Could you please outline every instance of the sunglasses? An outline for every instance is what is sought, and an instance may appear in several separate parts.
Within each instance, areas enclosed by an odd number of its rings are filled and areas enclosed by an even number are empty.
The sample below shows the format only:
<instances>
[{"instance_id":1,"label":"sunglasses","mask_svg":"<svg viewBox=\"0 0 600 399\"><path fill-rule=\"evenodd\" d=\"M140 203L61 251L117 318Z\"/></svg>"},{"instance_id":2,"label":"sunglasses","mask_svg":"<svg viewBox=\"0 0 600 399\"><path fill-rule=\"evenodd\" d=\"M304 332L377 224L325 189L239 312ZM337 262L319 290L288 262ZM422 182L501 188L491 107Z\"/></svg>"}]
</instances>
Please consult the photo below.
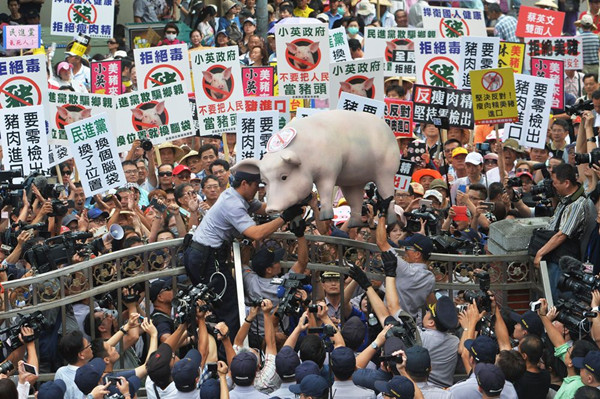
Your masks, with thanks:
<instances>
[{"instance_id":1,"label":"sunglasses","mask_svg":"<svg viewBox=\"0 0 600 399\"><path fill-rule=\"evenodd\" d=\"M177 34L177 32L175 31L167 31L164 33L169 34Z\"/></svg>"},{"instance_id":2,"label":"sunglasses","mask_svg":"<svg viewBox=\"0 0 600 399\"><path fill-rule=\"evenodd\" d=\"M107 40L107 44L118 44L116 43L118 42L109 40L108 42Z\"/></svg>"},{"instance_id":3,"label":"sunglasses","mask_svg":"<svg viewBox=\"0 0 600 399\"><path fill-rule=\"evenodd\" d=\"M61 172L63 176L65 175L69 175L73 172L69 170L64 170L62 171Z\"/></svg>"},{"instance_id":4,"label":"sunglasses","mask_svg":"<svg viewBox=\"0 0 600 399\"><path fill-rule=\"evenodd\" d=\"M171 176L174 174L171 172L159 172L158 175L162 177L167 176Z\"/></svg>"}]
</instances>

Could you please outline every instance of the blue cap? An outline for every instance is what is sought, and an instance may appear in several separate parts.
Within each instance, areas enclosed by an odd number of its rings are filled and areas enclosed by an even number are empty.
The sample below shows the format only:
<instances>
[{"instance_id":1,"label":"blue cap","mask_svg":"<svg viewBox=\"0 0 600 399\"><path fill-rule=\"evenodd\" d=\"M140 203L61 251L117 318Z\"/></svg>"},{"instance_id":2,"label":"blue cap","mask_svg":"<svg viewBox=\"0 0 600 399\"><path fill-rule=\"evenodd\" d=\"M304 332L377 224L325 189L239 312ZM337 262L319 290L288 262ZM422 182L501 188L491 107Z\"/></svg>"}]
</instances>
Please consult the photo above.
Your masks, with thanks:
<instances>
[{"instance_id":1,"label":"blue cap","mask_svg":"<svg viewBox=\"0 0 600 399\"><path fill-rule=\"evenodd\" d=\"M415 346L408 348L405 352L407 358L406 361L406 370L412 375L418 377L425 377L430 372L431 368L431 361L429 351L421 346L415 345Z\"/></svg>"},{"instance_id":2,"label":"blue cap","mask_svg":"<svg viewBox=\"0 0 600 399\"><path fill-rule=\"evenodd\" d=\"M280 351L277 353L275 361L276 367L276 371L281 379L287 379L295 377L295 373L296 367L300 365L300 360L297 354L292 347L287 345L282 347Z\"/></svg>"},{"instance_id":3,"label":"blue cap","mask_svg":"<svg viewBox=\"0 0 600 399\"><path fill-rule=\"evenodd\" d=\"M149 289L149 298L151 302L156 301L157 297L163 290L167 290L172 287L172 279L169 277L165 277L163 278L159 278L151 282Z\"/></svg>"},{"instance_id":4,"label":"blue cap","mask_svg":"<svg viewBox=\"0 0 600 399\"><path fill-rule=\"evenodd\" d=\"M98 384L104 372L106 365L102 358L94 358L85 365L77 369L75 377L75 383L80 391L85 395L89 394Z\"/></svg>"},{"instance_id":5,"label":"blue cap","mask_svg":"<svg viewBox=\"0 0 600 399\"><path fill-rule=\"evenodd\" d=\"M55 379L57 380L47 382L41 385L38 391L37 399L62 399L66 392L66 386L64 381L59 379Z\"/></svg>"},{"instance_id":6,"label":"blue cap","mask_svg":"<svg viewBox=\"0 0 600 399\"><path fill-rule=\"evenodd\" d=\"M182 392L192 392L196 387L196 379L199 377L200 373L199 369L201 365L202 357L197 349L190 349L187 353L184 358L175 363L171 372L173 380L177 389Z\"/></svg>"},{"instance_id":7,"label":"blue cap","mask_svg":"<svg viewBox=\"0 0 600 399\"><path fill-rule=\"evenodd\" d=\"M458 324L458 317L456 308L452 300L447 296L441 296L435 304L429 305L429 309L433 318L434 319L439 330L443 331L456 328Z\"/></svg>"},{"instance_id":8,"label":"blue cap","mask_svg":"<svg viewBox=\"0 0 600 399\"><path fill-rule=\"evenodd\" d=\"M249 386L255 378L257 369L257 358L255 354L250 352L243 352L238 354L232 359L230 367L232 380L238 385L243 386Z\"/></svg>"},{"instance_id":9,"label":"blue cap","mask_svg":"<svg viewBox=\"0 0 600 399\"><path fill-rule=\"evenodd\" d=\"M389 381L375 381L375 389L388 396L395 398L414 398L414 384L407 378L403 376L395 376Z\"/></svg>"},{"instance_id":10,"label":"blue cap","mask_svg":"<svg viewBox=\"0 0 600 399\"><path fill-rule=\"evenodd\" d=\"M545 330L542 322L538 314L530 310L528 310L522 315L512 311L510 315L512 320L520 324L521 324L522 328L526 330L530 334L536 335L541 338L543 335Z\"/></svg>"},{"instance_id":11,"label":"blue cap","mask_svg":"<svg viewBox=\"0 0 600 399\"><path fill-rule=\"evenodd\" d=\"M498 352L498 346L496 342L488 336L481 335L473 340L469 339L464 342L464 346L474 358L477 363L495 363L495 359Z\"/></svg>"},{"instance_id":12,"label":"blue cap","mask_svg":"<svg viewBox=\"0 0 600 399\"><path fill-rule=\"evenodd\" d=\"M358 350L362 343L364 342L367 328L365 323L357 316L353 316L347 320L342 329L341 333L344 340L346 346L354 350Z\"/></svg>"},{"instance_id":13,"label":"blue cap","mask_svg":"<svg viewBox=\"0 0 600 399\"><path fill-rule=\"evenodd\" d=\"M398 245L401 247L412 247L416 250L422 253L425 258L428 258L433 251L433 243L431 239L419 233L415 233L407 239L405 240L398 241Z\"/></svg>"},{"instance_id":14,"label":"blue cap","mask_svg":"<svg viewBox=\"0 0 600 399\"><path fill-rule=\"evenodd\" d=\"M289 390L293 393L298 394L303 394L306 396L314 396L318 397L324 395L329 388L329 383L328 385L327 380L319 375L314 375L312 374L305 377L300 384L294 384L289 386Z\"/></svg>"},{"instance_id":15,"label":"blue cap","mask_svg":"<svg viewBox=\"0 0 600 399\"><path fill-rule=\"evenodd\" d=\"M95 207L94 207L90 209L89 209L87 214L88 218L88 219L92 220L97 218L101 216L103 216L106 218L110 215L106 212L99 209Z\"/></svg>"},{"instance_id":16,"label":"blue cap","mask_svg":"<svg viewBox=\"0 0 600 399\"><path fill-rule=\"evenodd\" d=\"M320 370L317 364L314 361L308 360L303 362L296 367L295 372L296 384L300 384L306 376L311 375L320 375Z\"/></svg>"},{"instance_id":17,"label":"blue cap","mask_svg":"<svg viewBox=\"0 0 600 399\"><path fill-rule=\"evenodd\" d=\"M489 396L499 396L505 384L505 377L502 371L498 367L493 364L485 363L475 365L475 374L479 387Z\"/></svg>"},{"instance_id":18,"label":"blue cap","mask_svg":"<svg viewBox=\"0 0 600 399\"><path fill-rule=\"evenodd\" d=\"M200 391L200 399L214 399L220 397L220 382L216 379L208 379L201 384Z\"/></svg>"},{"instance_id":19,"label":"blue cap","mask_svg":"<svg viewBox=\"0 0 600 399\"><path fill-rule=\"evenodd\" d=\"M264 245L256 251L252 259L252 263L251 264L252 268L259 276L264 277L266 269L281 261L286 251L278 244L274 246L272 245ZM269 243L275 241L270 241Z\"/></svg>"},{"instance_id":20,"label":"blue cap","mask_svg":"<svg viewBox=\"0 0 600 399\"><path fill-rule=\"evenodd\" d=\"M575 367L579 369L585 369L596 376L596 379L600 379L600 351L594 350L587 353L586 357L576 357L572 358L572 362Z\"/></svg>"},{"instance_id":21,"label":"blue cap","mask_svg":"<svg viewBox=\"0 0 600 399\"><path fill-rule=\"evenodd\" d=\"M350 348L343 346L334 349L331 353L331 365L334 375L340 375L345 376L349 374L350 376L355 371L356 367L356 358L354 352Z\"/></svg>"}]
</instances>

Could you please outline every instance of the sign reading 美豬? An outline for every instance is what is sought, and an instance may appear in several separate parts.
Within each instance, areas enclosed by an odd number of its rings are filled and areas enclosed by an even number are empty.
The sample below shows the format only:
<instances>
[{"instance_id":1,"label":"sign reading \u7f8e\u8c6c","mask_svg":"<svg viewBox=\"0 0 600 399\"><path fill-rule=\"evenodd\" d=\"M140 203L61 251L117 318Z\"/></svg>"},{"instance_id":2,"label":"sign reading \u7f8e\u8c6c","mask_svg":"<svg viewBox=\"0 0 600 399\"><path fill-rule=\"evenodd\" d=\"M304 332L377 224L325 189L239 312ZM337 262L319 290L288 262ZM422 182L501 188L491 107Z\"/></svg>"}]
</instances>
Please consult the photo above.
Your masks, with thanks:
<instances>
[{"instance_id":1,"label":"sign reading \u7f8e\u8c6c","mask_svg":"<svg viewBox=\"0 0 600 399\"><path fill-rule=\"evenodd\" d=\"M142 89L149 89L173 83L184 82L186 93L192 91L190 72L190 66L187 47L185 43L172 45L134 49L134 57L135 61L138 85Z\"/></svg>"},{"instance_id":2,"label":"sign reading \u7f8e\u8c6c","mask_svg":"<svg viewBox=\"0 0 600 399\"><path fill-rule=\"evenodd\" d=\"M92 93L100 94L115 95L121 94L121 85L122 81L121 68L121 60L116 59L106 61L92 62L90 66L91 74L91 88Z\"/></svg>"},{"instance_id":3,"label":"sign reading \u7f8e\u8c6c","mask_svg":"<svg viewBox=\"0 0 600 399\"><path fill-rule=\"evenodd\" d=\"M261 111L249 113L237 113L238 120L236 126L236 154L238 154L238 160L251 159L256 159L260 160L267 151L267 144L272 135L277 133L279 129L278 124L279 115L278 111Z\"/></svg>"},{"instance_id":4,"label":"sign reading \u7f8e\u8c6c","mask_svg":"<svg viewBox=\"0 0 600 399\"><path fill-rule=\"evenodd\" d=\"M514 73L522 73L525 54L525 44L523 43L501 42L499 49L498 66L499 68L508 67L512 68Z\"/></svg>"},{"instance_id":5,"label":"sign reading \u7f8e\u8c6c","mask_svg":"<svg viewBox=\"0 0 600 399\"><path fill-rule=\"evenodd\" d=\"M436 29L438 37L445 38L457 38L461 36L475 36L486 37L487 35L483 10L457 8L435 7L424 6L422 10L423 16L423 26L429 29Z\"/></svg>"},{"instance_id":6,"label":"sign reading \u7f8e\u8c6c","mask_svg":"<svg viewBox=\"0 0 600 399\"><path fill-rule=\"evenodd\" d=\"M108 38L114 37L113 31L114 15L114 0L53 0L51 10L51 34L59 36L73 36L80 33L91 37Z\"/></svg>"},{"instance_id":7,"label":"sign reading \u7f8e\u8c6c","mask_svg":"<svg viewBox=\"0 0 600 399\"><path fill-rule=\"evenodd\" d=\"M560 60L547 59L532 57L531 60L531 75L534 76L543 77L552 79L555 83L553 94L552 108L556 110L564 110L564 61Z\"/></svg>"},{"instance_id":8,"label":"sign reading \u7f8e\u8c6c","mask_svg":"<svg viewBox=\"0 0 600 399\"><path fill-rule=\"evenodd\" d=\"M244 90L244 97L251 97L255 96L260 97L268 97L273 96L274 82L274 67L268 66L263 66L259 67L242 67L242 82Z\"/></svg>"},{"instance_id":9,"label":"sign reading \u7f8e\u8c6c","mask_svg":"<svg viewBox=\"0 0 600 399\"><path fill-rule=\"evenodd\" d=\"M383 75L384 63L381 57L376 59L360 59L332 64L330 64L330 96L329 105L331 109L335 109L339 98L343 92L349 93L375 100L383 101L384 96L383 89Z\"/></svg>"}]
</instances>

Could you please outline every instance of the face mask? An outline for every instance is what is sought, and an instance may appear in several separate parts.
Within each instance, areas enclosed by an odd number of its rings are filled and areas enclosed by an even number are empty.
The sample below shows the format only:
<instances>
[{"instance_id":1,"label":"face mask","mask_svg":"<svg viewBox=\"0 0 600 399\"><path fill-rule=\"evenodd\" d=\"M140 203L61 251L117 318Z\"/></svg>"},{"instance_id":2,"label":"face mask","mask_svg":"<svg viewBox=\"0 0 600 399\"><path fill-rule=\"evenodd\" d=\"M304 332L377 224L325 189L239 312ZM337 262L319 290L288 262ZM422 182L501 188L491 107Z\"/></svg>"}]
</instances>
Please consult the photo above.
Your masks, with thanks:
<instances>
[{"instance_id":1,"label":"face mask","mask_svg":"<svg viewBox=\"0 0 600 399\"><path fill-rule=\"evenodd\" d=\"M165 36L167 40L172 41L174 41L176 38L176 34L166 34Z\"/></svg>"},{"instance_id":2,"label":"face mask","mask_svg":"<svg viewBox=\"0 0 600 399\"><path fill-rule=\"evenodd\" d=\"M337 14L340 15L344 15L345 13L345 11L343 7L338 7L337 10Z\"/></svg>"},{"instance_id":3,"label":"face mask","mask_svg":"<svg viewBox=\"0 0 600 399\"><path fill-rule=\"evenodd\" d=\"M354 35L358 34L359 30L359 28L357 27L348 27L348 32L349 34Z\"/></svg>"}]
</instances>

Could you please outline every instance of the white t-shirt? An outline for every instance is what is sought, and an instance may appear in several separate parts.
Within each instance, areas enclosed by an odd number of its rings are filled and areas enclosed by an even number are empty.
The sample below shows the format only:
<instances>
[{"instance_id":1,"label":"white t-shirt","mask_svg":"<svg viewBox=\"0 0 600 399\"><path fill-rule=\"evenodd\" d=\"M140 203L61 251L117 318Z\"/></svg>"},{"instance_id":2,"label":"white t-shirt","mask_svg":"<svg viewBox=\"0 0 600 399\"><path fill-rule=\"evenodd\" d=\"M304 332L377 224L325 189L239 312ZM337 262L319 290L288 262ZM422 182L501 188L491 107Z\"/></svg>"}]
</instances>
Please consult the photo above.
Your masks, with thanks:
<instances>
[{"instance_id":1,"label":"white t-shirt","mask_svg":"<svg viewBox=\"0 0 600 399\"><path fill-rule=\"evenodd\" d=\"M167 389L163 390L157 386L156 389L161 399L179 399L181 394L176 388L174 382L172 382L165 388ZM148 377L145 382L146 394L148 399L157 399L155 391L155 386L152 380ZM199 395L195 396L199 398Z\"/></svg>"}]
</instances>

